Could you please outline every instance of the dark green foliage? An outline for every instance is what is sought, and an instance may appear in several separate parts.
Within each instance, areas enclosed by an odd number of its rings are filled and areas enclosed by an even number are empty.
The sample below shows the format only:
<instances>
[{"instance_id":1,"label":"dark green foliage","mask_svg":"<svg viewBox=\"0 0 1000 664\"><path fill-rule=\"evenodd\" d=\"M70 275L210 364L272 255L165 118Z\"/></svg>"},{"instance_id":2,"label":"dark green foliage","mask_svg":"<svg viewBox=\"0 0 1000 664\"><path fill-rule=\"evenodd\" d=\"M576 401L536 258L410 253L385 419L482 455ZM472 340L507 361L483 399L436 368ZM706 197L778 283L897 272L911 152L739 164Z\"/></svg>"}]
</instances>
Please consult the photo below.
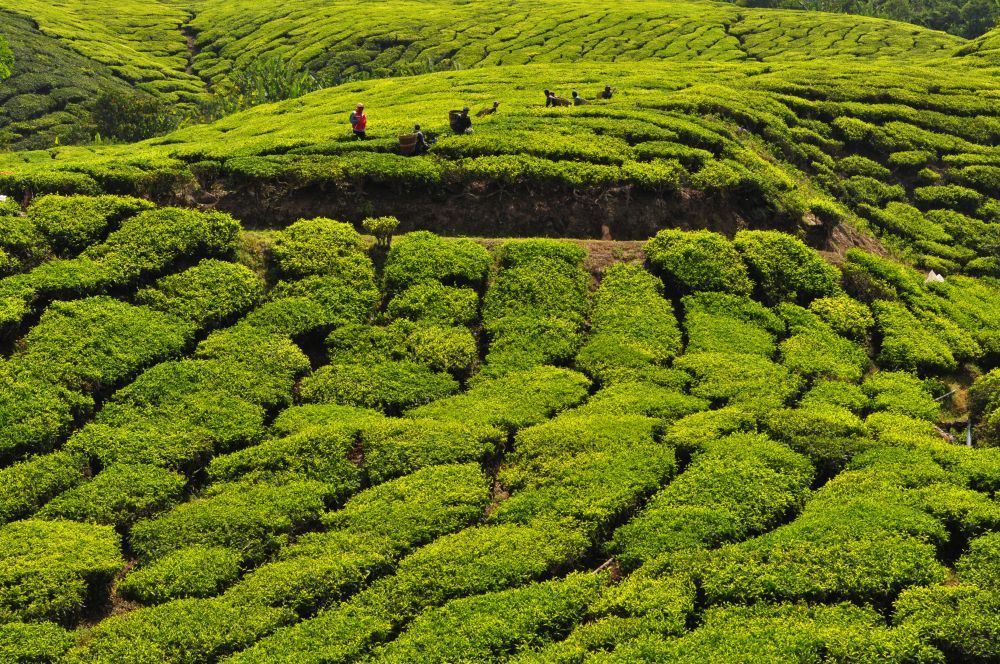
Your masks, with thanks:
<instances>
[{"instance_id":1,"label":"dark green foliage","mask_svg":"<svg viewBox=\"0 0 1000 664\"><path fill-rule=\"evenodd\" d=\"M35 621L39 620L70 621L79 615L90 592L99 592L124 565L119 549L119 536L109 527L63 521L44 521L26 520L0 526L0 618L4 623L16 620Z\"/></svg>"},{"instance_id":2,"label":"dark green foliage","mask_svg":"<svg viewBox=\"0 0 1000 664\"><path fill-rule=\"evenodd\" d=\"M93 120L97 131L103 136L129 142L135 142L172 131L178 127L181 119L160 100L148 94L131 92L105 91L97 97L94 103Z\"/></svg>"},{"instance_id":3,"label":"dark green foliage","mask_svg":"<svg viewBox=\"0 0 1000 664\"><path fill-rule=\"evenodd\" d=\"M839 291L840 274L837 268L825 262L816 252L794 237L775 231L740 231L736 236L734 243L747 265L751 275L758 285L765 300L774 303L781 301L790 301L806 304L816 298L836 295Z\"/></svg>"},{"instance_id":4,"label":"dark green foliage","mask_svg":"<svg viewBox=\"0 0 1000 664\"><path fill-rule=\"evenodd\" d=\"M170 471L150 466L111 465L100 472L92 479L59 495L47 504L38 514L39 518L59 518L122 527L127 527L137 520L148 517L178 501L186 483L183 477Z\"/></svg>"},{"instance_id":5,"label":"dark green foliage","mask_svg":"<svg viewBox=\"0 0 1000 664\"><path fill-rule=\"evenodd\" d=\"M73 634L52 622L38 622L32 623L10 622L0 626L0 650L10 662L17 664L28 664L57 662L74 643Z\"/></svg>"},{"instance_id":6,"label":"dark green foliage","mask_svg":"<svg viewBox=\"0 0 1000 664\"><path fill-rule=\"evenodd\" d=\"M28 210L28 219L48 241L57 255L65 257L78 252L103 238L109 230L113 230L122 219L152 208L153 204L137 198L113 196L70 196L48 195L34 200Z\"/></svg>"},{"instance_id":7,"label":"dark green foliage","mask_svg":"<svg viewBox=\"0 0 1000 664\"><path fill-rule=\"evenodd\" d=\"M657 280L639 267L622 264L616 264L606 270L594 299L590 317L591 336L577 355L576 365L604 384L626 380L649 378L655 380L658 370L681 351L681 335L670 303L663 298L660 285Z\"/></svg>"},{"instance_id":8,"label":"dark green foliage","mask_svg":"<svg viewBox=\"0 0 1000 664\"><path fill-rule=\"evenodd\" d=\"M540 422L559 411L576 405L586 397L589 382L583 375L569 370L543 366L527 371L509 374L503 378L481 381L464 393L443 399L408 411L407 415L411 417L422 417L496 426L510 431Z\"/></svg>"},{"instance_id":9,"label":"dark green foliage","mask_svg":"<svg viewBox=\"0 0 1000 664\"><path fill-rule=\"evenodd\" d=\"M215 598L178 600L107 619L90 631L88 641L68 652L67 662L78 663L99 661L138 664L152 664L213 661L225 655L249 646L292 619L292 614L285 610L249 605L232 604Z\"/></svg>"},{"instance_id":10,"label":"dark green foliage","mask_svg":"<svg viewBox=\"0 0 1000 664\"><path fill-rule=\"evenodd\" d=\"M559 638L584 617L589 606L597 600L607 581L605 576L581 573L563 579L529 585L525 587L456 600L422 614L393 642L373 655L374 662L450 661L473 660L482 662L504 660L519 652Z\"/></svg>"},{"instance_id":11,"label":"dark green foliage","mask_svg":"<svg viewBox=\"0 0 1000 664\"><path fill-rule=\"evenodd\" d=\"M285 485L255 484L233 484L220 489L215 493L189 501L154 519L139 522L133 527L130 540L133 549L143 560L153 560L185 547L195 545L229 547L247 561L259 561L277 549L294 528L315 522L322 511L327 490L324 485L313 481L292 481Z\"/></svg>"},{"instance_id":12,"label":"dark green foliage","mask_svg":"<svg viewBox=\"0 0 1000 664\"><path fill-rule=\"evenodd\" d=\"M699 291L718 291L748 296L753 288L745 264L731 242L721 235L708 231L687 232L666 228L647 243L645 250L650 263L662 273L669 289L683 293Z\"/></svg>"},{"instance_id":13,"label":"dark green foliage","mask_svg":"<svg viewBox=\"0 0 1000 664\"><path fill-rule=\"evenodd\" d=\"M396 238L388 254L384 276L387 288L394 292L399 292L415 284L437 281L449 285L478 287L482 285L492 262L489 254L484 247L468 239L443 238L426 231L418 231Z\"/></svg>"},{"instance_id":14,"label":"dark green foliage","mask_svg":"<svg viewBox=\"0 0 1000 664\"><path fill-rule=\"evenodd\" d=\"M655 495L640 514L615 532L611 548L624 565L632 568L665 552L712 546L722 542L738 540L763 531L800 507L814 473L806 458L761 435L738 434L711 442L692 462L691 466L662 491Z\"/></svg>"},{"instance_id":15,"label":"dark green foliage","mask_svg":"<svg viewBox=\"0 0 1000 664\"><path fill-rule=\"evenodd\" d=\"M436 373L425 365L409 361L385 361L369 364L339 364L322 367L302 382L302 397L305 402L351 405L397 412L410 407L440 399L458 391L459 385L451 376L443 373Z\"/></svg>"},{"instance_id":16,"label":"dark green foliage","mask_svg":"<svg viewBox=\"0 0 1000 664\"><path fill-rule=\"evenodd\" d=\"M180 549L160 558L151 564L132 571L118 583L117 590L122 596L148 604L157 604L176 599L191 597L210 597L219 593L239 577L241 558L239 553L223 547L192 546Z\"/></svg>"},{"instance_id":17,"label":"dark green foliage","mask_svg":"<svg viewBox=\"0 0 1000 664\"><path fill-rule=\"evenodd\" d=\"M414 284L393 298L388 304L386 312L390 318L408 318L415 321L443 325L472 325L478 317L478 294L471 288L446 286L434 281Z\"/></svg>"},{"instance_id":18,"label":"dark green foliage","mask_svg":"<svg viewBox=\"0 0 1000 664\"><path fill-rule=\"evenodd\" d=\"M296 221L278 234L271 248L271 254L278 268L283 275L294 278L300 278L315 275L337 274L356 262L364 262L364 244L361 236L351 225L324 218Z\"/></svg>"},{"instance_id":19,"label":"dark green foliage","mask_svg":"<svg viewBox=\"0 0 1000 664\"><path fill-rule=\"evenodd\" d=\"M15 214L5 214L0 217L0 276L16 273L29 269L44 260L51 250L47 240L32 221L28 218L20 215L19 205Z\"/></svg>"},{"instance_id":20,"label":"dark green foliage","mask_svg":"<svg viewBox=\"0 0 1000 664\"><path fill-rule=\"evenodd\" d=\"M252 308L262 296L263 287L257 276L245 266L208 258L186 271L160 278L153 287L140 290L136 296L136 301L149 307L187 321L200 330L217 327L232 321Z\"/></svg>"}]
</instances>

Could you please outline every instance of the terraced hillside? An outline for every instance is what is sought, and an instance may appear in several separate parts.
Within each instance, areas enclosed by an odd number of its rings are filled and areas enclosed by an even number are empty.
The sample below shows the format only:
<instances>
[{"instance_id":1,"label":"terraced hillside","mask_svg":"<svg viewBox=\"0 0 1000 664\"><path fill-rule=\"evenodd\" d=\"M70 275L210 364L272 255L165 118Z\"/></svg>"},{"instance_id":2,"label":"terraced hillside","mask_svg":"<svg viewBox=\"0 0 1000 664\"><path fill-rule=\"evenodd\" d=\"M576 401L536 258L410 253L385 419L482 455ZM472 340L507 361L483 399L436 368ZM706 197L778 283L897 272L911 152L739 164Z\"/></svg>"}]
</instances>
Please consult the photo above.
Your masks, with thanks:
<instances>
[{"instance_id":1,"label":"terraced hillside","mask_svg":"<svg viewBox=\"0 0 1000 664\"><path fill-rule=\"evenodd\" d=\"M975 47L971 41L901 23L833 14L749 9L707 0L625 2L507 3L503 8L482 0L467 2L394 2L391 6L309 0L276 3L212 0L169 0L97 2L24 0L0 13L0 31L16 34L14 47L29 82L15 80L0 86L0 103L15 110L0 116L3 144L18 148L85 142L95 134L87 103L95 88L115 90L121 85L164 101L180 117L198 118L230 103L233 72L275 61L295 72L309 72L321 86L370 78L489 66L552 62L722 61L799 61L830 57L853 60L904 59L908 62L958 59L959 50Z\"/></svg>"},{"instance_id":2,"label":"terraced hillside","mask_svg":"<svg viewBox=\"0 0 1000 664\"><path fill-rule=\"evenodd\" d=\"M644 264L607 260L635 249L612 244L522 239L485 244L418 231L375 246L347 224L315 218L273 233L247 233L227 214L155 207L135 198L44 196L21 217L11 205L0 219L7 276L0 280L5 347L0 369L0 648L9 662L166 662L723 661L735 653L784 661L986 661L997 658L1000 395L1000 319L1000 281L957 276L931 284L912 268L854 249L837 268L788 234L744 230L732 241L708 231L663 231L644 246ZM975 448L963 444L970 420Z\"/></svg>"},{"instance_id":3,"label":"terraced hillside","mask_svg":"<svg viewBox=\"0 0 1000 664\"><path fill-rule=\"evenodd\" d=\"M348 84L131 146L70 148L0 157L0 189L12 192L106 192L151 196L161 201L194 200L236 213L257 226L286 223L307 212L360 221L367 214L395 214L408 227L490 235L561 235L644 239L665 225L713 228L730 233L741 227L769 227L809 233L817 245L842 243L847 228L875 233L887 248L923 267L947 273L999 274L1000 229L1000 87L990 71L953 67L882 66L859 83L852 64L718 64L636 63L624 73L618 65L534 65L470 70ZM613 100L569 108L544 108L541 90L556 81L560 92L577 88L592 97L607 81L620 88ZM447 128L447 110L465 103L477 108L501 99L500 112L476 123L474 135L454 136ZM399 156L397 135L408 131L415 120L442 136L425 156ZM371 109L370 141L354 141L346 117L359 99Z\"/></svg>"}]
</instances>

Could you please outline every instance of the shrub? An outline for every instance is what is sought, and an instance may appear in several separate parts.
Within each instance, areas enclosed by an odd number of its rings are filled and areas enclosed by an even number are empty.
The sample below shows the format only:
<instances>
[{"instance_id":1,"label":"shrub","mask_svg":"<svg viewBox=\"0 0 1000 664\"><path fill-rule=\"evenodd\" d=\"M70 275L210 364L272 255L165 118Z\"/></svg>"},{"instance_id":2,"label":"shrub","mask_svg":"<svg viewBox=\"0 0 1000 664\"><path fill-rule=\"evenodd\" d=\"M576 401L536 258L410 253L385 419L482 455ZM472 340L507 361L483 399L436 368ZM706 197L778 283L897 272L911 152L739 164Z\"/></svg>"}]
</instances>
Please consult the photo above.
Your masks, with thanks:
<instances>
[{"instance_id":1,"label":"shrub","mask_svg":"<svg viewBox=\"0 0 1000 664\"><path fill-rule=\"evenodd\" d=\"M924 209L945 208L967 213L975 213L983 201L983 195L976 191L959 185L946 185L919 187L913 191L914 200Z\"/></svg>"},{"instance_id":2,"label":"shrub","mask_svg":"<svg viewBox=\"0 0 1000 664\"><path fill-rule=\"evenodd\" d=\"M139 522L132 529L130 540L133 550L144 560L153 560L188 546L197 545L227 547L236 551L248 562L258 562L277 549L293 529L317 521L324 507L325 485L312 481L293 481L283 485L255 484L231 485L214 494L189 501L156 518Z\"/></svg>"},{"instance_id":3,"label":"shrub","mask_svg":"<svg viewBox=\"0 0 1000 664\"><path fill-rule=\"evenodd\" d=\"M565 369L542 366L528 371L512 373L497 379L480 381L464 393L443 399L412 409L406 413L408 417L440 419L476 424L487 424L503 428L509 431L533 424L550 417L561 410L574 406L586 398L589 382L582 374Z\"/></svg>"},{"instance_id":4,"label":"shrub","mask_svg":"<svg viewBox=\"0 0 1000 664\"><path fill-rule=\"evenodd\" d=\"M753 653L753 657L762 661L808 661L826 658L835 661L872 661L884 658L893 661L932 662L940 660L940 654L911 631L888 628L877 611L845 603L832 605L776 604L762 603L750 607L738 606L713 607L707 610L698 628L675 639L663 639L651 634L616 647L615 654L622 661L725 661L735 653Z\"/></svg>"},{"instance_id":5,"label":"shrub","mask_svg":"<svg viewBox=\"0 0 1000 664\"><path fill-rule=\"evenodd\" d=\"M403 291L389 302L386 312L390 318L408 318L415 321L443 325L472 325L478 319L478 294L471 288L446 286L434 281L415 284Z\"/></svg>"},{"instance_id":6,"label":"shrub","mask_svg":"<svg viewBox=\"0 0 1000 664\"><path fill-rule=\"evenodd\" d=\"M306 333L316 327L328 328L367 321L375 309L379 299L379 294L374 281L374 269L366 257L363 262L355 262L336 275L312 276L293 282L279 282L271 291L272 302L281 299L293 299L297 301L304 298L319 305L320 313L318 317L311 310L309 324L301 331ZM259 324L252 313L247 322Z\"/></svg>"},{"instance_id":7,"label":"shrub","mask_svg":"<svg viewBox=\"0 0 1000 664\"><path fill-rule=\"evenodd\" d=\"M710 547L722 542L738 540L765 530L799 508L803 501L812 478L812 468L806 458L763 436L750 434L737 434L707 444L704 452L696 456L689 467L664 489L654 496L639 515L616 531L610 548L624 565L632 569L664 552Z\"/></svg>"},{"instance_id":8,"label":"shrub","mask_svg":"<svg viewBox=\"0 0 1000 664\"><path fill-rule=\"evenodd\" d=\"M840 471L853 457L871 447L873 443L865 437L865 429L861 420L848 410L834 405L821 405L794 409L775 410L766 416L763 423L766 431L777 440L784 442L791 448L809 458L818 470L821 477L828 478Z\"/></svg>"},{"instance_id":9,"label":"shrub","mask_svg":"<svg viewBox=\"0 0 1000 664\"><path fill-rule=\"evenodd\" d=\"M104 296L77 301L52 303L25 338L25 349L10 360L36 374L75 390L99 391L128 378L144 366L181 351L188 341L192 331L170 316L146 308L129 305Z\"/></svg>"},{"instance_id":10,"label":"shrub","mask_svg":"<svg viewBox=\"0 0 1000 664\"><path fill-rule=\"evenodd\" d=\"M183 477L170 471L148 466L111 465L100 472L91 480L61 494L46 505L38 514L39 518L61 518L121 527L127 527L137 520L148 516L169 506L179 499L186 483Z\"/></svg>"},{"instance_id":11,"label":"shrub","mask_svg":"<svg viewBox=\"0 0 1000 664\"><path fill-rule=\"evenodd\" d=\"M84 395L35 377L14 370L8 365L0 365L0 373L4 386L0 393L0 460L7 461L30 451L43 452L53 449L63 437L69 433L74 423L93 408L93 401Z\"/></svg>"},{"instance_id":12,"label":"shrub","mask_svg":"<svg viewBox=\"0 0 1000 664\"><path fill-rule=\"evenodd\" d=\"M124 565L119 548L119 536L109 527L62 521L44 521L26 520L8 524L0 528L0 614L5 622L16 620L31 621L43 620L68 621L78 616L91 592L98 593Z\"/></svg>"},{"instance_id":13,"label":"shrub","mask_svg":"<svg viewBox=\"0 0 1000 664\"><path fill-rule=\"evenodd\" d=\"M351 225L324 218L316 218L309 220L300 220L278 233L271 248L271 254L281 274L293 278L300 278L315 275L327 275L340 273L343 265L366 260L363 255L364 241Z\"/></svg>"},{"instance_id":14,"label":"shrub","mask_svg":"<svg viewBox=\"0 0 1000 664\"><path fill-rule=\"evenodd\" d=\"M879 371L869 376L861 387L872 402L873 410L889 412L936 422L940 409L940 403L936 401L923 382L914 375L903 372L891 372Z\"/></svg>"},{"instance_id":15,"label":"shrub","mask_svg":"<svg viewBox=\"0 0 1000 664\"><path fill-rule=\"evenodd\" d=\"M80 257L97 262L102 273L112 284L129 285L149 276L161 273L181 258L206 257L224 257L235 252L240 224L229 215L217 212L205 212L176 208L162 208L142 212L123 221L119 229L111 233L102 244L91 245Z\"/></svg>"},{"instance_id":16,"label":"shrub","mask_svg":"<svg viewBox=\"0 0 1000 664\"><path fill-rule=\"evenodd\" d=\"M471 240L443 238L426 231L417 231L398 238L388 254L384 275L386 286L390 291L397 292L415 284L436 281L449 285L479 287L483 284L492 261L487 249Z\"/></svg>"},{"instance_id":17,"label":"shrub","mask_svg":"<svg viewBox=\"0 0 1000 664\"><path fill-rule=\"evenodd\" d=\"M686 232L673 229L662 230L646 244L645 249L649 262L661 272L670 290L685 293L700 291L718 291L748 296L753 288L746 266L733 244L723 236L709 231Z\"/></svg>"},{"instance_id":18,"label":"shrub","mask_svg":"<svg viewBox=\"0 0 1000 664\"><path fill-rule=\"evenodd\" d=\"M860 387L854 384L837 381L818 381L802 398L800 402L801 406L808 407L827 405L843 408L858 414L865 412L870 408L871 404L870 400Z\"/></svg>"},{"instance_id":19,"label":"shrub","mask_svg":"<svg viewBox=\"0 0 1000 664\"><path fill-rule=\"evenodd\" d=\"M378 245L385 248L389 248L392 236L399 224L399 220L395 217L391 216L386 216L382 217L368 217L362 221L362 226L367 232L376 237Z\"/></svg>"},{"instance_id":20,"label":"shrub","mask_svg":"<svg viewBox=\"0 0 1000 664\"><path fill-rule=\"evenodd\" d=\"M43 260L49 255L51 250L44 236L29 218L16 215L1 215L0 220L0 276L19 272L29 269Z\"/></svg>"},{"instance_id":21,"label":"shrub","mask_svg":"<svg viewBox=\"0 0 1000 664\"><path fill-rule=\"evenodd\" d=\"M386 361L372 364L339 364L322 367L302 382L301 396L305 402L351 405L396 412L420 404L424 404L447 396L458 391L459 385L451 376L433 371L427 366L410 361Z\"/></svg>"},{"instance_id":22,"label":"shrub","mask_svg":"<svg viewBox=\"0 0 1000 664\"><path fill-rule=\"evenodd\" d=\"M602 382L607 383L654 374L647 368L651 365L664 365L681 351L681 337L671 305L661 294L661 287L657 280L639 267L616 263L604 273L600 288L595 295L591 315L591 337L577 355L577 365Z\"/></svg>"},{"instance_id":23,"label":"shrub","mask_svg":"<svg viewBox=\"0 0 1000 664\"><path fill-rule=\"evenodd\" d=\"M223 547L193 546L177 550L144 567L132 571L118 583L117 590L123 596L148 604L157 604L176 599L191 597L210 597L219 593L239 577L241 558L239 553Z\"/></svg>"},{"instance_id":24,"label":"shrub","mask_svg":"<svg viewBox=\"0 0 1000 664\"><path fill-rule=\"evenodd\" d=\"M122 219L154 207L151 203L137 198L112 196L69 196L49 195L34 199L28 211L28 219L46 238L57 255L67 256L80 251L101 239L109 229L114 229Z\"/></svg>"},{"instance_id":25,"label":"shrub","mask_svg":"<svg viewBox=\"0 0 1000 664\"><path fill-rule=\"evenodd\" d=\"M573 411L580 414L611 415L640 415L657 418L666 421L672 421L703 410L707 410L710 404L707 400L685 394L674 388L648 383L636 383L624 382L605 387L594 394L586 403Z\"/></svg>"},{"instance_id":26,"label":"shrub","mask_svg":"<svg viewBox=\"0 0 1000 664\"><path fill-rule=\"evenodd\" d=\"M259 278L245 266L212 259L208 259L183 272L163 277L152 287L141 290L136 294L136 301L149 307L187 321L199 329L208 329L221 326L234 320L252 308L262 296L263 288Z\"/></svg>"},{"instance_id":27,"label":"shrub","mask_svg":"<svg viewBox=\"0 0 1000 664\"><path fill-rule=\"evenodd\" d=\"M56 624L50 622L30 623L12 622L0 625L0 649L10 661L15 663L54 662L59 661L74 643L73 634Z\"/></svg>"},{"instance_id":28,"label":"shrub","mask_svg":"<svg viewBox=\"0 0 1000 664\"><path fill-rule=\"evenodd\" d=\"M245 648L293 619L293 614L286 610L250 605L231 604L221 599L182 599L106 619L90 631L88 640L68 653L67 662L117 661L150 664L164 662L203 662L216 660L223 656Z\"/></svg>"},{"instance_id":29,"label":"shrub","mask_svg":"<svg viewBox=\"0 0 1000 664\"><path fill-rule=\"evenodd\" d=\"M675 366L689 372L695 380L690 394L716 402L742 406L751 409L767 409L782 406L799 391L801 381L783 367L757 355L708 353L696 353L683 356L675 362Z\"/></svg>"},{"instance_id":30,"label":"shrub","mask_svg":"<svg viewBox=\"0 0 1000 664\"><path fill-rule=\"evenodd\" d=\"M741 353L758 355L768 358L773 356L775 351L774 335L756 325L733 316L711 314L689 308L686 303L686 313L684 325L688 338L687 352L692 353Z\"/></svg>"},{"instance_id":31,"label":"shrub","mask_svg":"<svg viewBox=\"0 0 1000 664\"><path fill-rule=\"evenodd\" d=\"M948 343L932 328L924 324L902 305L886 301L878 301L872 304L878 328L883 336L882 345L878 356L879 364L887 368L896 369L930 371L948 371L957 367L957 361Z\"/></svg>"},{"instance_id":32,"label":"shrub","mask_svg":"<svg viewBox=\"0 0 1000 664\"><path fill-rule=\"evenodd\" d=\"M428 324L420 324L415 326L405 339L404 346L407 355L415 361L425 365L435 371L450 372L459 375L468 374L478 360L478 345L471 332L466 327L450 327Z\"/></svg>"},{"instance_id":33,"label":"shrub","mask_svg":"<svg viewBox=\"0 0 1000 664\"><path fill-rule=\"evenodd\" d=\"M39 455L3 468L0 472L0 525L30 516L44 504L62 492L70 489L84 479L85 460L79 456L63 451Z\"/></svg>"},{"instance_id":34,"label":"shrub","mask_svg":"<svg viewBox=\"0 0 1000 664\"><path fill-rule=\"evenodd\" d=\"M786 300L806 304L819 297L836 295L839 291L840 272L837 268L825 262L816 252L794 237L775 231L739 231L733 243L744 259L752 276L757 283L765 299L773 303Z\"/></svg>"},{"instance_id":35,"label":"shrub","mask_svg":"<svg viewBox=\"0 0 1000 664\"><path fill-rule=\"evenodd\" d=\"M904 628L912 629L924 640L938 647L949 661L989 661L1000 657L1000 627L1000 604L996 590L960 585L923 588L913 588L902 593L895 605L894 621Z\"/></svg>"},{"instance_id":36,"label":"shrub","mask_svg":"<svg viewBox=\"0 0 1000 664\"><path fill-rule=\"evenodd\" d=\"M326 484L329 496L336 499L345 497L360 488L362 479L361 470L348 458L355 445L357 432L351 425L329 425L310 427L290 435L262 442L232 453L215 457L208 466L208 475L215 480L231 481L241 479L279 481L284 478L289 478L314 480Z\"/></svg>"},{"instance_id":37,"label":"shrub","mask_svg":"<svg viewBox=\"0 0 1000 664\"><path fill-rule=\"evenodd\" d=\"M963 582L978 586L985 589L1000 589L1000 533L990 533L970 541L968 551L959 560L956 564L956 570Z\"/></svg>"},{"instance_id":38,"label":"shrub","mask_svg":"<svg viewBox=\"0 0 1000 664\"><path fill-rule=\"evenodd\" d=\"M574 625L582 620L590 605L594 603L607 583L606 576L578 573L563 579L533 584L524 587L455 600L422 614L393 642L374 654L374 661L401 662L418 660L453 661L468 659L483 661L509 657L528 649L565 636Z\"/></svg>"},{"instance_id":39,"label":"shrub","mask_svg":"<svg viewBox=\"0 0 1000 664\"><path fill-rule=\"evenodd\" d=\"M821 325L802 329L781 343L780 348L782 363L792 371L811 378L822 378L847 381L859 381L870 362L865 351L849 340L838 335L829 328Z\"/></svg>"},{"instance_id":40,"label":"shrub","mask_svg":"<svg viewBox=\"0 0 1000 664\"><path fill-rule=\"evenodd\" d=\"M874 325L874 319L869 308L864 304L844 295L833 297L819 298L810 303L809 308L836 332L846 337L857 340L862 340L866 338L869 331Z\"/></svg>"},{"instance_id":41,"label":"shrub","mask_svg":"<svg viewBox=\"0 0 1000 664\"><path fill-rule=\"evenodd\" d=\"M398 476L402 476L428 466L449 463L461 463L471 461L484 461L497 450L503 441L502 432L494 427L428 419L384 419L364 427L361 436L361 442L368 478L374 483L379 483Z\"/></svg>"},{"instance_id":42,"label":"shrub","mask_svg":"<svg viewBox=\"0 0 1000 664\"><path fill-rule=\"evenodd\" d=\"M892 172L889 169L874 161L865 157L857 155L852 155L842 159L837 163L838 170L847 175L861 175L883 180L888 178Z\"/></svg>"}]
</instances>

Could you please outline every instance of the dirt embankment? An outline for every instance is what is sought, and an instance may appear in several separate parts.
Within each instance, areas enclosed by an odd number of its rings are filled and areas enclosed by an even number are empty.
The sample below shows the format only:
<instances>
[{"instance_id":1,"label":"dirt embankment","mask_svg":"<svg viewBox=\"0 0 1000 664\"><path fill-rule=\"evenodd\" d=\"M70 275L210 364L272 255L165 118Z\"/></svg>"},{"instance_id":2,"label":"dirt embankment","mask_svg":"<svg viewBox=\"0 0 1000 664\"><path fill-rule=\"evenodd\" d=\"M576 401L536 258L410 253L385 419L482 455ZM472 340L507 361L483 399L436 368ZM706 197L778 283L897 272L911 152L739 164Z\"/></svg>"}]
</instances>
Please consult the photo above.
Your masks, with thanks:
<instances>
[{"instance_id":1,"label":"dirt embankment","mask_svg":"<svg viewBox=\"0 0 1000 664\"><path fill-rule=\"evenodd\" d=\"M809 243L821 249L829 243L829 231L822 226L805 226L801 220L782 215L752 196L715 196L688 190L660 195L624 186L573 189L535 184L505 185L477 182L430 190L405 190L398 187L368 183L348 188L292 187L275 183L249 183L217 182L187 203L228 212L242 221L247 228L280 228L300 218L324 216L357 223L369 216L395 215L401 222L399 231L428 230L442 234L487 237L541 236L601 240L645 240L664 228L709 229L731 236L742 228L773 229L795 232L805 229Z\"/></svg>"}]
</instances>

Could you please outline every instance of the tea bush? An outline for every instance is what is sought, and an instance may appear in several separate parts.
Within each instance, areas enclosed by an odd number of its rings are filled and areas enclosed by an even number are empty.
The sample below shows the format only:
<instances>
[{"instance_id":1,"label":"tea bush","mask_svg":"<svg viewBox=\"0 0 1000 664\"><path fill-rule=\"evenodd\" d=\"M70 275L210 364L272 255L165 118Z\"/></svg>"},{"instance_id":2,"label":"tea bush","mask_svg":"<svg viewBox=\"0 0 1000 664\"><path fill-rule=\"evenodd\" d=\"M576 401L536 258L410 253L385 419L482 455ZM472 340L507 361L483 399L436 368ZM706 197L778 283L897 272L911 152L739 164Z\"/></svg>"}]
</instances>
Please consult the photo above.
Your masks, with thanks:
<instances>
[{"instance_id":1,"label":"tea bush","mask_svg":"<svg viewBox=\"0 0 1000 664\"><path fill-rule=\"evenodd\" d=\"M482 286L492 262L489 254L484 247L470 240L446 238L424 231L417 231L396 239L387 256L384 277L387 288L394 292L401 292L411 286L436 281L448 285L478 288Z\"/></svg>"},{"instance_id":2,"label":"tea bush","mask_svg":"<svg viewBox=\"0 0 1000 664\"><path fill-rule=\"evenodd\" d=\"M369 364L341 364L322 367L302 383L302 398L307 402L352 405L395 412L443 398L459 390L459 384L447 374L436 373L427 366L410 361L386 361Z\"/></svg>"},{"instance_id":3,"label":"tea bush","mask_svg":"<svg viewBox=\"0 0 1000 664\"><path fill-rule=\"evenodd\" d=\"M732 243L721 235L707 231L686 232L672 229L667 229L660 232L646 244L645 251L651 265L661 271L669 289L685 293L700 291L719 291L742 295L749 295L753 287L746 267Z\"/></svg>"},{"instance_id":4,"label":"tea bush","mask_svg":"<svg viewBox=\"0 0 1000 664\"><path fill-rule=\"evenodd\" d=\"M434 281L414 284L392 299L387 306L386 314L393 319L406 318L419 322L443 325L473 325L478 317L479 295L471 288L446 286Z\"/></svg>"},{"instance_id":5,"label":"tea bush","mask_svg":"<svg viewBox=\"0 0 1000 664\"><path fill-rule=\"evenodd\" d=\"M299 278L316 275L336 274L342 270L342 265L363 260L364 243L359 233L349 224L323 218L300 220L279 233L271 247L272 258L283 275L292 278Z\"/></svg>"},{"instance_id":6,"label":"tea bush","mask_svg":"<svg viewBox=\"0 0 1000 664\"><path fill-rule=\"evenodd\" d=\"M774 303L785 300L806 304L817 298L838 295L840 276L838 270L824 261L801 241L786 234L773 231L739 231L733 243L748 266L751 276L757 283L764 300Z\"/></svg>"},{"instance_id":7,"label":"tea bush","mask_svg":"<svg viewBox=\"0 0 1000 664\"><path fill-rule=\"evenodd\" d=\"M140 303L189 322L198 329L210 329L233 321L251 309L261 298L263 289L259 279L247 267L213 259L207 259L183 272L160 278L153 287L140 290L136 295L136 300Z\"/></svg>"},{"instance_id":8,"label":"tea bush","mask_svg":"<svg viewBox=\"0 0 1000 664\"><path fill-rule=\"evenodd\" d=\"M117 590L122 596L140 601L148 605L163 603L171 600L192 597L210 597L216 595L239 576L241 557L239 553L223 547L190 546L166 555L151 564L132 571L117 584Z\"/></svg>"},{"instance_id":9,"label":"tea bush","mask_svg":"<svg viewBox=\"0 0 1000 664\"><path fill-rule=\"evenodd\" d=\"M0 526L0 614L4 622L49 620L56 621L70 621L79 616L91 592L100 596L113 576L125 566L120 553L120 537L109 527L77 523L69 521L46 521L26 520Z\"/></svg>"},{"instance_id":10,"label":"tea bush","mask_svg":"<svg viewBox=\"0 0 1000 664\"><path fill-rule=\"evenodd\" d=\"M85 249L90 245L99 241L111 230L115 230L122 219L153 208L152 203L132 197L102 196L93 197L48 195L35 199L28 209L27 220L44 236L55 254L62 257L68 257Z\"/></svg>"}]
</instances>

